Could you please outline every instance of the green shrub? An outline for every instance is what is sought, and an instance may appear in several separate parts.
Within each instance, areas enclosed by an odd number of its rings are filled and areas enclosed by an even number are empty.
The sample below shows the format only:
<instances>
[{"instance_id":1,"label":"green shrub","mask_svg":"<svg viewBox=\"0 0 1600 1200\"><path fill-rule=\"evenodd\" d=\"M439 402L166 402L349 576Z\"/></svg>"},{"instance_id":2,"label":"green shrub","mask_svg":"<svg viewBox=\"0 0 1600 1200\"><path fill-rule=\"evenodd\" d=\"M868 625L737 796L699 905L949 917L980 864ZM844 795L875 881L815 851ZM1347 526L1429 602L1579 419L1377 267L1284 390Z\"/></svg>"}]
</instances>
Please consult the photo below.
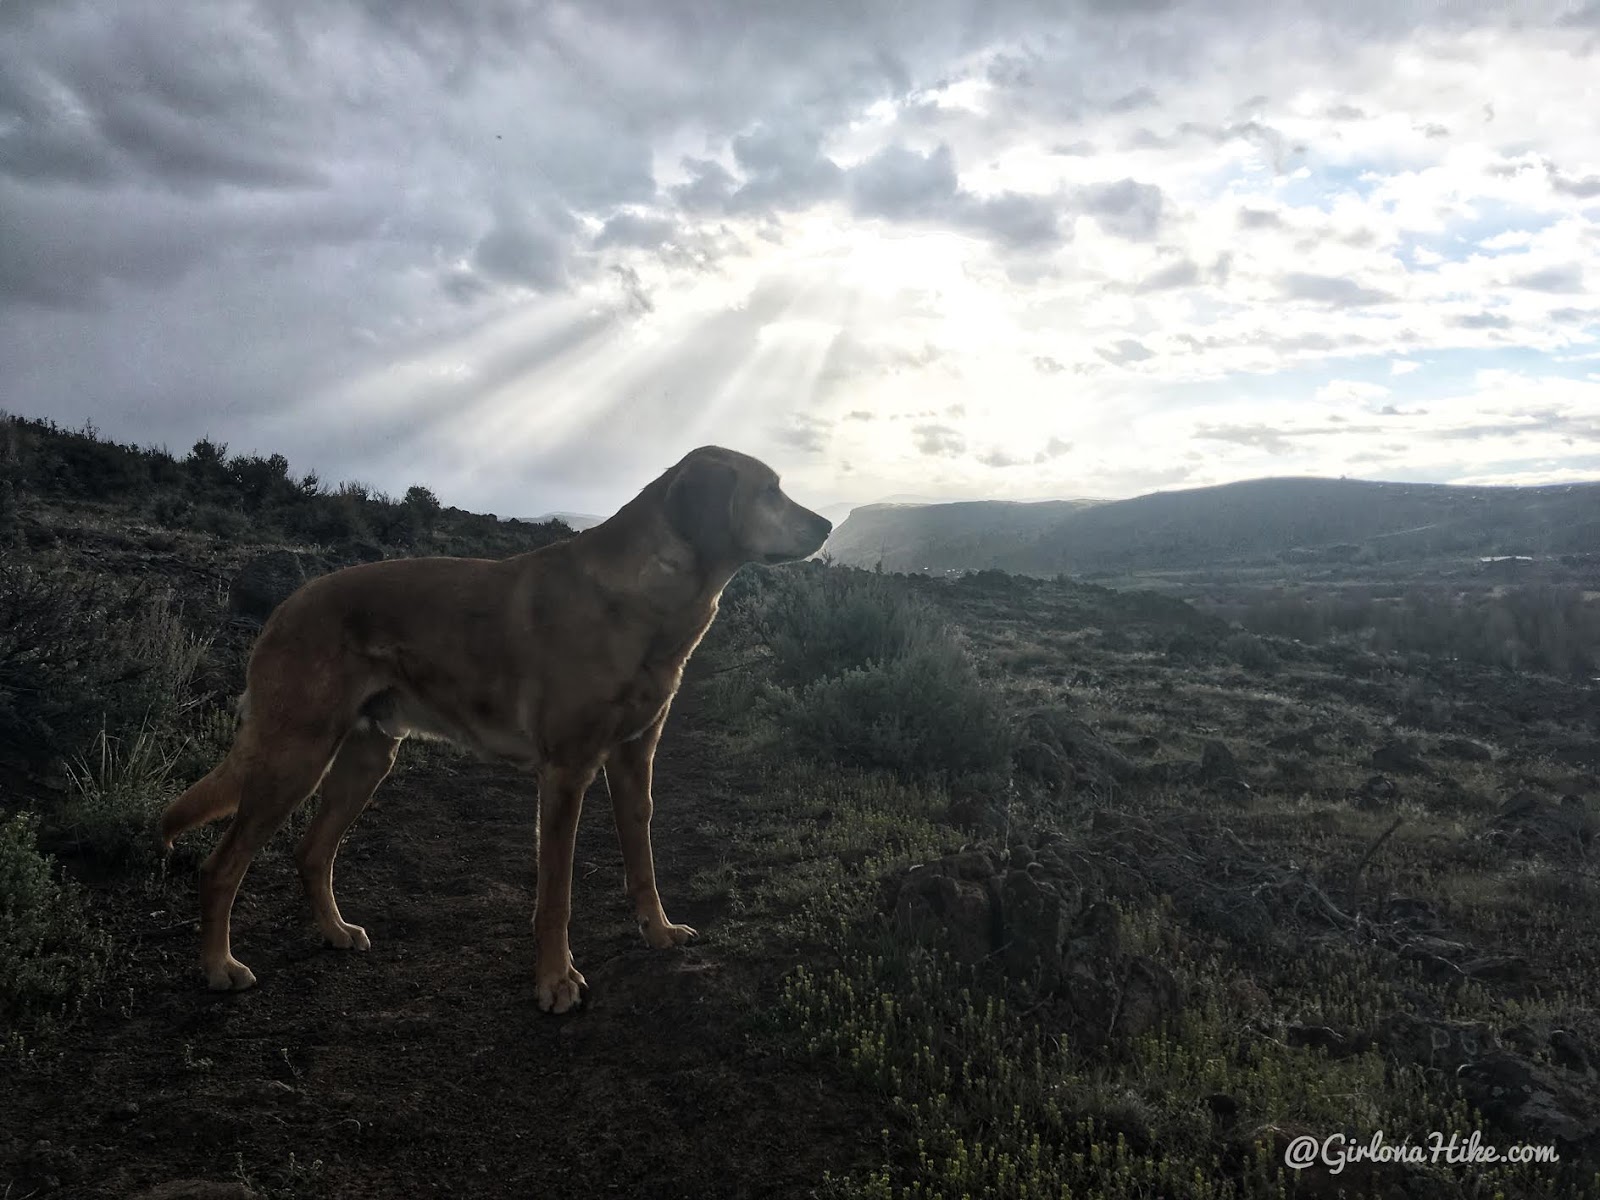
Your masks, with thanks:
<instances>
[{"instance_id":1,"label":"green shrub","mask_svg":"<svg viewBox=\"0 0 1600 1200\"><path fill-rule=\"evenodd\" d=\"M1278 654L1270 644L1258 636L1242 630L1227 637L1222 644L1222 651L1226 656L1245 670L1262 673L1270 673L1279 666Z\"/></svg>"},{"instance_id":2,"label":"green shrub","mask_svg":"<svg viewBox=\"0 0 1600 1200\"><path fill-rule=\"evenodd\" d=\"M179 494L167 492L159 494L150 501L148 510L151 518L158 524L170 528L188 528L191 524L195 506L191 500Z\"/></svg>"},{"instance_id":3,"label":"green shrub","mask_svg":"<svg viewBox=\"0 0 1600 1200\"><path fill-rule=\"evenodd\" d=\"M77 576L61 571L46 573L15 564L0 565L0 753L33 766L81 752L102 728L117 736L132 730L168 723L195 703L194 676L207 644L187 631L170 593L128 586L102 576Z\"/></svg>"},{"instance_id":4,"label":"green shrub","mask_svg":"<svg viewBox=\"0 0 1600 1200\"><path fill-rule=\"evenodd\" d=\"M906 779L949 779L984 776L1003 779L1008 772L1015 740L997 690L982 681L964 650L952 640L924 644L870 668L854 667L779 698L777 711L785 732L802 751L847 766L887 769Z\"/></svg>"},{"instance_id":5,"label":"green shrub","mask_svg":"<svg viewBox=\"0 0 1600 1200\"><path fill-rule=\"evenodd\" d=\"M100 862L120 867L156 861L156 823L162 809L174 794L168 785L185 756L187 739L147 724L125 737L111 736L103 726L87 754L77 756L65 765L72 792L59 821L73 849Z\"/></svg>"},{"instance_id":6,"label":"green shrub","mask_svg":"<svg viewBox=\"0 0 1600 1200\"><path fill-rule=\"evenodd\" d=\"M255 455L235 457L228 465L229 474L241 500L249 511L257 511L271 503L292 497L296 489L289 477L289 465L286 458L280 454L274 454L269 457Z\"/></svg>"},{"instance_id":7,"label":"green shrub","mask_svg":"<svg viewBox=\"0 0 1600 1200\"><path fill-rule=\"evenodd\" d=\"M187 523L189 527L228 540L243 539L252 529L252 522L241 512L211 504L203 504L196 507L189 516Z\"/></svg>"},{"instance_id":8,"label":"green shrub","mask_svg":"<svg viewBox=\"0 0 1600 1200\"><path fill-rule=\"evenodd\" d=\"M750 621L757 639L773 654L772 679L782 686L800 687L893 660L938 645L945 637L939 615L928 602L909 592L896 580L848 568L809 567L773 573L769 585L750 598Z\"/></svg>"},{"instance_id":9,"label":"green shrub","mask_svg":"<svg viewBox=\"0 0 1600 1200\"><path fill-rule=\"evenodd\" d=\"M0 550L13 550L23 547L25 541L14 484L10 479L0 476Z\"/></svg>"},{"instance_id":10,"label":"green shrub","mask_svg":"<svg viewBox=\"0 0 1600 1200\"><path fill-rule=\"evenodd\" d=\"M35 817L20 812L0 822L0 1017L9 1025L34 1017L59 1015L83 996L101 978L109 947L108 939L90 924L79 890L67 881L58 881L51 858L39 853L35 838Z\"/></svg>"}]
</instances>

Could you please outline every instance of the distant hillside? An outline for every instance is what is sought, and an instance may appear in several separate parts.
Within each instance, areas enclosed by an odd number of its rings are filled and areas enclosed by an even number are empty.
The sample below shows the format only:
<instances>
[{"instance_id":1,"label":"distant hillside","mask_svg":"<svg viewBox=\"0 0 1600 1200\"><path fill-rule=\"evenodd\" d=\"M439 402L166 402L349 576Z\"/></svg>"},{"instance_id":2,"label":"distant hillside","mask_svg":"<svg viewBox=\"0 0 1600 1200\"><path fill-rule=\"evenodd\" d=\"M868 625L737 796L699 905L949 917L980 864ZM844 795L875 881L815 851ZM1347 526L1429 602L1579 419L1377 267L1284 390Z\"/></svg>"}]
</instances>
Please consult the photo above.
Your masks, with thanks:
<instances>
[{"instance_id":1,"label":"distant hillside","mask_svg":"<svg viewBox=\"0 0 1600 1200\"><path fill-rule=\"evenodd\" d=\"M950 570L998 566L1002 558L1021 550L1093 501L1058 500L1033 502L979 501L921 505L877 504L855 507L829 538L824 551L843 564L870 567L881 563L886 571Z\"/></svg>"},{"instance_id":2,"label":"distant hillside","mask_svg":"<svg viewBox=\"0 0 1600 1200\"><path fill-rule=\"evenodd\" d=\"M606 518L598 515L568 512L553 512L531 518L520 518L522 522L538 524L559 521L575 532L583 530L602 523Z\"/></svg>"},{"instance_id":3,"label":"distant hillside","mask_svg":"<svg viewBox=\"0 0 1600 1200\"><path fill-rule=\"evenodd\" d=\"M877 505L855 510L826 547L841 562L870 567L881 557L886 570L999 569L1035 575L1171 568L1268 561L1391 561L1443 554L1544 554L1589 551L1600 545L1600 483L1523 487L1470 487L1305 478L1270 478L1099 503L1049 502L1037 504L978 502L910 508Z\"/></svg>"}]
</instances>

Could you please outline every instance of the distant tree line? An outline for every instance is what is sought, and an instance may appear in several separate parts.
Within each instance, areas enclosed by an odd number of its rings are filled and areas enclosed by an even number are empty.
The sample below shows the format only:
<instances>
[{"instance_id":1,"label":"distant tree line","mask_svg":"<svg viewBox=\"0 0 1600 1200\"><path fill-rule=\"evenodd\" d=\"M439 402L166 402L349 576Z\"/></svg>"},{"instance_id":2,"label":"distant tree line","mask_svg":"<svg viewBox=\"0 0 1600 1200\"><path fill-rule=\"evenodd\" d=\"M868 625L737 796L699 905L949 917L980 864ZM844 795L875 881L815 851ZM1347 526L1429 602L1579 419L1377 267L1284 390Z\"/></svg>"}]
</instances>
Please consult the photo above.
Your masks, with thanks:
<instances>
[{"instance_id":1,"label":"distant tree line","mask_svg":"<svg viewBox=\"0 0 1600 1200\"><path fill-rule=\"evenodd\" d=\"M227 538L263 541L275 535L289 542L401 549L412 552L448 550L492 554L529 549L572 534L562 523L501 522L495 517L443 506L429 487L415 484L397 499L356 481L329 486L313 472L296 477L283 455L229 455L227 444L201 438L181 458L164 447L140 448L103 439L92 425L73 431L49 421L0 415L0 542L23 542L24 501L30 496L58 503L110 503L167 528L196 530Z\"/></svg>"}]
</instances>

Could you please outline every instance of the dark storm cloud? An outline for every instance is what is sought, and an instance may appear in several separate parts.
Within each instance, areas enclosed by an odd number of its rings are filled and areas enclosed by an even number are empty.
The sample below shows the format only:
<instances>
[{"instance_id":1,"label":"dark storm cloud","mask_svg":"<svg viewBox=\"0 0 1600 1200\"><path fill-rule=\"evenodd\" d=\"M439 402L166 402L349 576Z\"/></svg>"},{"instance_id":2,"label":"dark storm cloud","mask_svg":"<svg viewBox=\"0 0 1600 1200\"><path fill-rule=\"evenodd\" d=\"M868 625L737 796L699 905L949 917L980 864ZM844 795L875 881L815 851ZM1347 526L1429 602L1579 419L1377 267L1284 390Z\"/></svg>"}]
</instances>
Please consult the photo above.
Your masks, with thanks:
<instances>
[{"instance_id":1,"label":"dark storm cloud","mask_svg":"<svg viewBox=\"0 0 1600 1200\"><path fill-rule=\"evenodd\" d=\"M479 241L473 253L473 265L486 276L541 291L560 290L567 282L571 233L576 223L568 212L557 209L529 212L510 199L502 199L497 205L495 225Z\"/></svg>"},{"instance_id":2,"label":"dark storm cloud","mask_svg":"<svg viewBox=\"0 0 1600 1200\"><path fill-rule=\"evenodd\" d=\"M225 257L237 264L268 261L286 245L305 253L333 245L351 245L373 234L384 218L376 198L320 194L312 204L266 196L246 206L219 208L176 195L147 196L121 189L83 194L64 190L63 185L26 187L0 179L0 212L14 229L32 231L28 236L0 237L0 299L59 307L82 307L103 299L108 284L162 286L182 277L203 259Z\"/></svg>"}]
</instances>

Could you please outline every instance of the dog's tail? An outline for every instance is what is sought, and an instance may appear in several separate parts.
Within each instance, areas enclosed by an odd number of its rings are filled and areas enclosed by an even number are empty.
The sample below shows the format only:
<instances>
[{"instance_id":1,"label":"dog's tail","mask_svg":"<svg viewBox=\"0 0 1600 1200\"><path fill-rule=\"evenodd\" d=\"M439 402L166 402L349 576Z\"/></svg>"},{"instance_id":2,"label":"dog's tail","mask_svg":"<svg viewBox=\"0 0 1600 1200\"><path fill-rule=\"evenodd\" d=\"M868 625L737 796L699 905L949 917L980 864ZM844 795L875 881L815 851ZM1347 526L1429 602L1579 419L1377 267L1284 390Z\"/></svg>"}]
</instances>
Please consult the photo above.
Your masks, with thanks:
<instances>
[{"instance_id":1,"label":"dog's tail","mask_svg":"<svg viewBox=\"0 0 1600 1200\"><path fill-rule=\"evenodd\" d=\"M175 838L190 830L236 812L239 802L239 789L230 754L204 777L190 787L164 810L159 823L159 832L163 852L170 852ZM235 732L248 716L248 693L239 697L235 705Z\"/></svg>"}]
</instances>

